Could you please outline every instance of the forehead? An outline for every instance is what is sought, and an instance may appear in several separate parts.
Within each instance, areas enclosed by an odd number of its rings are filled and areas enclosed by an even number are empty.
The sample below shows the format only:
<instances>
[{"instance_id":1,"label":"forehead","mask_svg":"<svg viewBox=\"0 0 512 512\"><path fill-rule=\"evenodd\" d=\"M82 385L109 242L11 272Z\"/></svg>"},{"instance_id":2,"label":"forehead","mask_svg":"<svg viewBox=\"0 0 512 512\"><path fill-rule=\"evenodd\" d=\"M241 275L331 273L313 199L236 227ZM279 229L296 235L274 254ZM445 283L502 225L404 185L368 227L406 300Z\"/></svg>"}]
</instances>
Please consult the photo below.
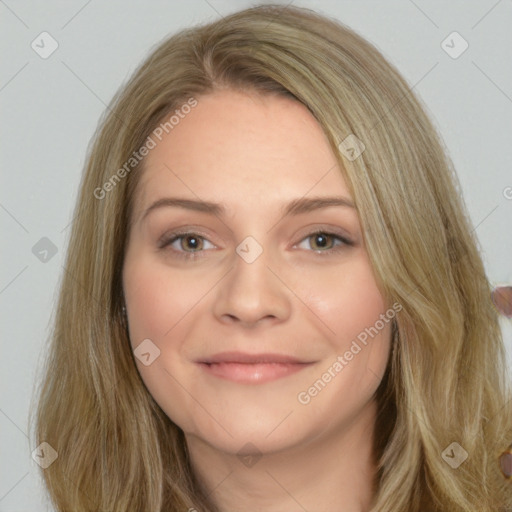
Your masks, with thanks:
<instances>
[{"instance_id":1,"label":"forehead","mask_svg":"<svg viewBox=\"0 0 512 512\"><path fill-rule=\"evenodd\" d=\"M274 199L282 201L302 196L311 191L316 195L322 194L350 196L336 158L320 125L306 107L293 99L272 95L261 95L225 90L197 98L198 104L156 143L156 147L146 156L136 193L136 210L140 211L159 196L172 193L235 205L240 204L259 206L268 199L268 206Z\"/></svg>"}]
</instances>

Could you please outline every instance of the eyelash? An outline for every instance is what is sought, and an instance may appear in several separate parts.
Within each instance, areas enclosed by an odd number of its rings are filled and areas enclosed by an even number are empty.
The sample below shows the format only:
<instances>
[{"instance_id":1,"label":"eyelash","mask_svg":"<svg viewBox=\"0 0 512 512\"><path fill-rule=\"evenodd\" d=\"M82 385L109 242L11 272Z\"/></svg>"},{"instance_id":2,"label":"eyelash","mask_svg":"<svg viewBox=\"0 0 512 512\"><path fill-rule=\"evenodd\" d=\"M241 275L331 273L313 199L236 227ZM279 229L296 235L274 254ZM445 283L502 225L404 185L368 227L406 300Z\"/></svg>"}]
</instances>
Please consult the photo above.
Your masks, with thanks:
<instances>
[{"instance_id":1,"label":"eyelash","mask_svg":"<svg viewBox=\"0 0 512 512\"><path fill-rule=\"evenodd\" d=\"M336 254L345 249L345 246L354 246L353 242L347 238L338 234L323 230L317 230L305 236L299 243L316 235L326 235L342 242L342 244L330 249L311 251L321 257L327 257ZM162 250L169 246L177 240L185 238L191 235L204 240L208 240L197 233L189 231L183 232L176 232L169 234L170 238L166 238L161 241L158 247ZM181 251L171 249L177 257L186 260L194 260L203 257L200 253L204 253L206 250L200 250L191 252Z\"/></svg>"}]
</instances>

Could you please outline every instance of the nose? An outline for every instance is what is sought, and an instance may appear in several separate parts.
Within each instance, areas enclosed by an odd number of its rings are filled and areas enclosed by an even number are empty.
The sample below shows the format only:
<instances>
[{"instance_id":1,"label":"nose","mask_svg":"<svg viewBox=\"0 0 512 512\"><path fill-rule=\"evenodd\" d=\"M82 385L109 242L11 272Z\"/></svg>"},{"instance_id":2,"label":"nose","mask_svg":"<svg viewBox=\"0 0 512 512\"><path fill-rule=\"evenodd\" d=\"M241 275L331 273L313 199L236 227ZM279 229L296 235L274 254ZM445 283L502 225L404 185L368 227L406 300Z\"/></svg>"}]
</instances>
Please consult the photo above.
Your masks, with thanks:
<instances>
[{"instance_id":1,"label":"nose","mask_svg":"<svg viewBox=\"0 0 512 512\"><path fill-rule=\"evenodd\" d=\"M214 302L214 314L220 322L228 324L237 324L247 327L252 327L264 322L279 323L286 320L291 315L291 310L293 293L286 283L287 280L269 251L264 250L253 262L250 257L245 259L235 252L233 259L233 265L218 285Z\"/></svg>"}]
</instances>

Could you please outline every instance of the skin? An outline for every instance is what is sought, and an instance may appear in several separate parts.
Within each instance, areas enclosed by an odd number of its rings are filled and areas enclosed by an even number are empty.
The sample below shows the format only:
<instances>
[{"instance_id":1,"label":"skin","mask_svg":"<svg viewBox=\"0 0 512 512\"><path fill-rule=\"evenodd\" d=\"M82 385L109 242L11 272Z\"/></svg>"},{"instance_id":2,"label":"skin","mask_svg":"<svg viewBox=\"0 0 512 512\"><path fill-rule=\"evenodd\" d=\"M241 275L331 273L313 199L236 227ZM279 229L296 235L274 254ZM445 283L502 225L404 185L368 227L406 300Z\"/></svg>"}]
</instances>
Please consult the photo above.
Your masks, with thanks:
<instances>
[{"instance_id":1,"label":"skin","mask_svg":"<svg viewBox=\"0 0 512 512\"><path fill-rule=\"evenodd\" d=\"M372 452L376 407L374 395L387 366L390 350L391 322L378 332L306 405L298 401L298 393L308 390L349 348L358 335L377 321L389 308L377 286L365 246L356 208L332 206L296 215L283 216L280 209L295 198L341 196L353 200L324 132L305 106L289 98L223 90L198 98L198 105L177 124L147 156L137 191L123 270L123 282L132 348L149 338L161 353L148 367L135 358L143 382L162 409L184 432L194 470L221 511L264 510L269 512L326 511L363 512L370 508L375 467ZM261 384L239 384L209 374L194 361L225 350L255 353L270 352L290 355L315 363L289 376ZM169 196L222 203L227 210L224 216L167 206L143 213L156 200ZM264 251L250 264L234 251L248 235L254 238ZM197 239L182 238L161 249L158 241L180 227L195 234ZM317 229L348 237L354 245L347 245L333 236L324 240L310 234ZM196 260L179 258L179 254L190 254L199 247ZM252 459L236 456L243 446Z\"/></svg>"}]
</instances>

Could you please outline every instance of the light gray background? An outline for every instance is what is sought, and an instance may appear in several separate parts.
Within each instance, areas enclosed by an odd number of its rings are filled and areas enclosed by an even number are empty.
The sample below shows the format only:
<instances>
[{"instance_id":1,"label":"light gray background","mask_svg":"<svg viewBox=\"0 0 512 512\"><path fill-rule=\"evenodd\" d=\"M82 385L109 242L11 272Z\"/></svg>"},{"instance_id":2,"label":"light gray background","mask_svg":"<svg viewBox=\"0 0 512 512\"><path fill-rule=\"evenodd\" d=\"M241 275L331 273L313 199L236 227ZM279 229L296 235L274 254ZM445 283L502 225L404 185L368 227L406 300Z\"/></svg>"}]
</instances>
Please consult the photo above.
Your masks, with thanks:
<instances>
[{"instance_id":1,"label":"light gray background","mask_svg":"<svg viewBox=\"0 0 512 512\"><path fill-rule=\"evenodd\" d=\"M0 0L2 60L0 80L1 128L1 173L0 216L4 253L0 274L0 309L4 326L1 351L0 438L0 512L52 510L44 502L36 464L30 456L35 444L27 437L27 418L38 359L44 347L68 237L70 220L88 144L101 114L117 89L157 43L178 29L217 18L259 2L226 0L154 1L53 1L39 2ZM512 283L512 202L503 192L512 185L511 161L512 95L512 4L510 0L451 1L401 0L385 1L296 1L292 4L312 8L341 20L372 42L395 64L425 103L456 165L465 199L482 248L487 272L494 284ZM43 30L49 32L60 46L48 59L42 59L30 45ZM455 30L470 44L464 53L454 60L441 48L441 42ZM58 252L46 262L41 262L31 250L42 237L50 238ZM502 318L510 365L512 369L512 321Z\"/></svg>"}]
</instances>

